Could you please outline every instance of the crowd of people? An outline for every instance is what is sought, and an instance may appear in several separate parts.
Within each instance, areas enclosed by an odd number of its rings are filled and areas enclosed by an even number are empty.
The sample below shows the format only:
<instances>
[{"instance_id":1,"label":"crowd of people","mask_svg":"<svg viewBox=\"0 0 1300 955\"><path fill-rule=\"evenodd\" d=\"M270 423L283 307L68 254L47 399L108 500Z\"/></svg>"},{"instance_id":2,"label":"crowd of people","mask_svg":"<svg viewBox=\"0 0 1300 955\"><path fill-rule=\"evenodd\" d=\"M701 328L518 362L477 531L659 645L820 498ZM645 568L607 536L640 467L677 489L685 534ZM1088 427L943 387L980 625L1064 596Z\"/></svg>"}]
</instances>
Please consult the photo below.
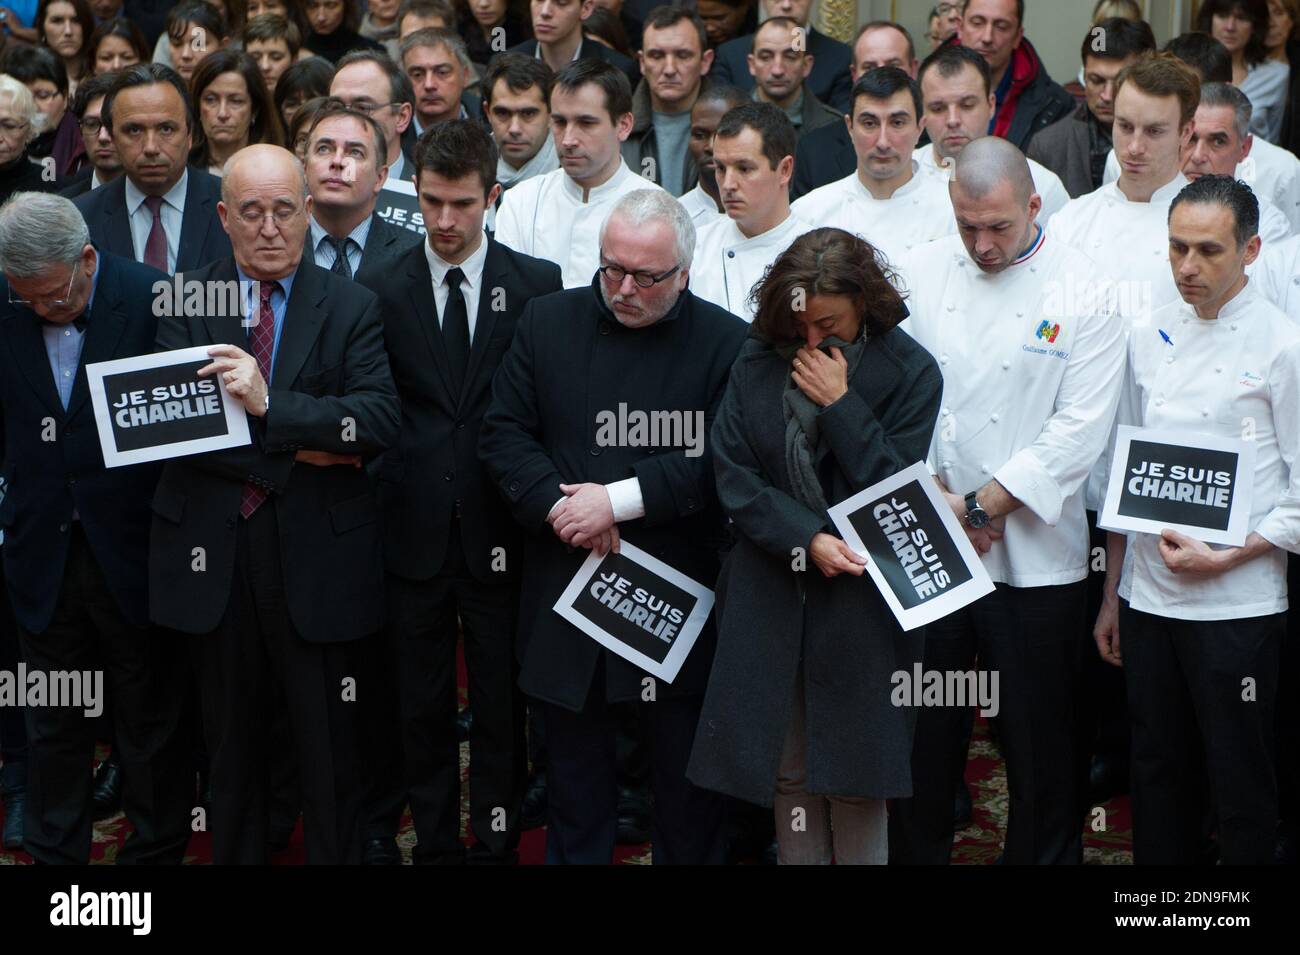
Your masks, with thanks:
<instances>
[{"instance_id":1,"label":"crowd of people","mask_svg":"<svg viewBox=\"0 0 1300 955\"><path fill-rule=\"evenodd\" d=\"M1080 46L1078 77L1054 81L1025 31L1050 28L1026 0L963 0L934 7L922 49L900 23L868 21L845 44L811 25L812 0L369 0L42 0L33 8L0 8L0 548L0 684L7 674L102 673L105 711L0 698L3 845L43 863L86 863L96 820L121 809L132 827L117 863L181 863L194 831L209 831L215 863L265 864L301 823L307 863L394 864L408 808L417 864L513 864L523 830L544 826L548 863L609 863L619 842L649 842L654 863L947 864L971 802L963 779L976 710L968 700L898 701L897 674L997 674L993 735L1006 763L1010 805L1002 862L1080 864L1095 805L1130 794L1136 864L1294 862L1297 808L1296 639L1287 582L1300 580L1300 97L1290 66L1300 27L1298 0L1205 0L1190 31L1159 45L1133 0L1101 0ZM836 504L922 460L995 586L984 597L921 628L905 629L828 513ZM1253 442L1248 536L1239 547L1098 526L1120 426ZM194 347L249 423L247 445L106 467L86 365ZM671 681L593 637L555 608L586 564L629 546L714 592L713 608ZM699 424L651 439L602 429L626 411ZM175 285L240 289L230 314L203 295L160 311ZM469 751L467 836L461 837L461 744Z\"/></svg>"}]
</instances>

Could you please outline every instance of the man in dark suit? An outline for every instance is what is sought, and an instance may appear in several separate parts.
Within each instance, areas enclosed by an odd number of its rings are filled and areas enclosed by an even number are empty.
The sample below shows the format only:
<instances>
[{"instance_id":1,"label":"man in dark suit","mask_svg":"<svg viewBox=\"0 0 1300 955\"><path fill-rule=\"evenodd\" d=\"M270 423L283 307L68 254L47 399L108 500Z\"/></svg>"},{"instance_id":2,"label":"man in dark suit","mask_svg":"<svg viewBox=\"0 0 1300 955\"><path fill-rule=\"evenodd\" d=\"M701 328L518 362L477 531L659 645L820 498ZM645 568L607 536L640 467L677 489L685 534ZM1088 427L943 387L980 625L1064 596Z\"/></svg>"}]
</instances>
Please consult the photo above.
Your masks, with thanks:
<instances>
[{"instance_id":1,"label":"man in dark suit","mask_svg":"<svg viewBox=\"0 0 1300 955\"><path fill-rule=\"evenodd\" d=\"M410 181L409 150L413 148L415 135L412 127L415 103L410 81L397 63L383 53L371 50L354 50L340 59L329 89L330 96L340 99L344 105L370 114L384 132L390 181Z\"/></svg>"},{"instance_id":2,"label":"man in dark suit","mask_svg":"<svg viewBox=\"0 0 1300 955\"><path fill-rule=\"evenodd\" d=\"M268 764L265 734L273 688L278 683L289 716L300 774L307 862L353 862L358 859L361 792L355 702L367 689L358 685L356 651L360 639L379 630L383 622L382 567L374 494L362 464L395 442L400 416L374 294L303 259L311 202L301 168L292 154L278 147L256 144L238 152L227 168L218 214L231 239L234 256L183 276L184 282L239 282L240 314L188 315L159 323L159 349L208 345L213 360L200 373L221 374L226 388L249 412L251 445L177 459L167 463L155 495L150 555L151 614L158 623L193 634L211 765L214 862L265 863L268 854Z\"/></svg>"},{"instance_id":3,"label":"man in dark suit","mask_svg":"<svg viewBox=\"0 0 1300 955\"><path fill-rule=\"evenodd\" d=\"M230 255L230 244L214 213L220 197L220 181L203 170L187 168L186 161L191 147L192 111L184 81L171 68L158 64L138 64L120 72L104 99L102 116L126 174L105 187L85 194L76 200L97 247L169 273L190 270Z\"/></svg>"},{"instance_id":4,"label":"man in dark suit","mask_svg":"<svg viewBox=\"0 0 1300 955\"><path fill-rule=\"evenodd\" d=\"M807 30L805 51L813 63L805 84L817 99L844 114L849 111L852 85L850 70L853 58L848 45L818 32L810 23L812 0L760 0L766 17L785 16L791 18ZM714 63L710 74L712 82L719 85L733 85L745 90L753 90L756 82L748 67L748 57L752 51L754 35L748 34L721 44L716 48Z\"/></svg>"},{"instance_id":5,"label":"man in dark suit","mask_svg":"<svg viewBox=\"0 0 1300 955\"><path fill-rule=\"evenodd\" d=\"M383 131L369 114L339 106L320 113L310 129L305 168L313 205L306 247L316 264L346 278L354 278L375 291L390 277L390 269L406 250L421 244L419 233L384 222L375 212L376 200L384 184L388 158Z\"/></svg>"},{"instance_id":6,"label":"man in dark suit","mask_svg":"<svg viewBox=\"0 0 1300 955\"><path fill-rule=\"evenodd\" d=\"M152 286L163 274L96 249L75 206L63 197L20 192L0 210L0 268L5 274L0 301L0 445L6 491L0 509L7 587L19 628L20 656L31 671L83 676L81 699L26 706L30 751L24 848L39 862L87 864L92 840L90 763L105 689L112 695L116 753L124 771L124 806L134 831L117 857L119 862L180 863L189 837L190 790L175 746L182 684L177 675L183 660L174 639L164 639L148 622L147 519L159 467L148 463L106 469L98 439L85 368L86 364L151 353L155 331ZM100 670L108 683L90 677Z\"/></svg>"},{"instance_id":7,"label":"man in dark suit","mask_svg":"<svg viewBox=\"0 0 1300 955\"><path fill-rule=\"evenodd\" d=\"M631 88L635 88L641 77L635 61L586 36L582 30L582 22L594 9L594 0L531 0L531 16L534 38L510 48L509 52L516 52L540 58L556 73L572 62L583 59L597 59L612 64L627 76Z\"/></svg>"},{"instance_id":8,"label":"man in dark suit","mask_svg":"<svg viewBox=\"0 0 1300 955\"><path fill-rule=\"evenodd\" d=\"M600 645L551 609L588 555L620 547L621 536L688 576L707 584L716 579L723 530L706 436L746 330L743 321L696 297L687 289L695 232L685 208L660 189L631 191L616 203L600 231L600 266L589 288L573 289L529 302L493 386L493 400L483 424L479 455L526 533L520 613L521 688L545 704L548 802L547 860L556 863L610 863L615 842L617 809L615 742L617 724L633 703L651 754L654 800L653 859L665 863L720 863L724 857L719 797L693 787L684 776L715 643L710 622L669 686ZM607 415L629 410L653 421L667 413L692 426L653 441L602 435Z\"/></svg>"},{"instance_id":9,"label":"man in dark suit","mask_svg":"<svg viewBox=\"0 0 1300 955\"><path fill-rule=\"evenodd\" d=\"M71 200L105 185L122 175L123 168L109 134L102 124L102 107L104 99L115 78L110 73L85 78L78 86L70 107L79 124L80 132L89 162L66 182L59 194Z\"/></svg>"},{"instance_id":10,"label":"man in dark suit","mask_svg":"<svg viewBox=\"0 0 1300 955\"><path fill-rule=\"evenodd\" d=\"M470 828L475 838L468 862L515 862L526 761L522 703L515 685L514 639L521 553L518 530L477 457L479 427L489 402L492 377L511 342L519 316L532 298L562 289L559 267L516 252L484 236L482 220L500 190L495 178L497 154L488 134L475 120L455 120L432 127L421 138L415 156L419 195L428 238L391 267L378 290L389 359L402 403L400 442L382 458L379 477L390 630L400 664L399 688L401 785L398 792L379 794L369 818L367 854L379 850L369 844L379 839L390 853L403 804L409 799L418 840L412 856L417 863L457 863L467 858L459 839L460 774L455 722L457 711L456 650L459 619L474 717L470 728Z\"/></svg>"},{"instance_id":11,"label":"man in dark suit","mask_svg":"<svg viewBox=\"0 0 1300 955\"><path fill-rule=\"evenodd\" d=\"M411 84L415 99L415 114L411 125L416 139L430 126L447 120L468 118L484 123L481 101L478 96L466 89L476 76L464 42L455 30L428 28L407 35L401 42L401 66Z\"/></svg>"}]
</instances>

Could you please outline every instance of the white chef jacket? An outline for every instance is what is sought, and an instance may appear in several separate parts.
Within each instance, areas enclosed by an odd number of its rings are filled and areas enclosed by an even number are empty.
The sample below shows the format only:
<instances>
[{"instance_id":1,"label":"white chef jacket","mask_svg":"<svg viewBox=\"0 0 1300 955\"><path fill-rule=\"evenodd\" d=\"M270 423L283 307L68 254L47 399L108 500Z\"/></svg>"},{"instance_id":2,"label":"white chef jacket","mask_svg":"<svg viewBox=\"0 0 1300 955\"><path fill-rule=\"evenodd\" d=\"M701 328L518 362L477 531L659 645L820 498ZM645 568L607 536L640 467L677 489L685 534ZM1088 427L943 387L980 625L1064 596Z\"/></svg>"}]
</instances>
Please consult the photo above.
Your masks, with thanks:
<instances>
[{"instance_id":1,"label":"white chef jacket","mask_svg":"<svg viewBox=\"0 0 1300 955\"><path fill-rule=\"evenodd\" d=\"M1238 619L1287 611L1286 550L1300 553L1300 470L1295 465L1300 446L1300 429L1295 425L1300 408L1300 328L1263 297L1249 280L1245 288L1224 306L1216 320L1203 320L1182 300L1159 310L1148 328L1132 330L1128 347L1128 365L1117 423L1151 428L1202 433L1241 439L1245 419L1253 421L1256 455L1249 527L1279 548L1219 575L1178 576L1169 571L1158 551L1159 535L1129 532L1119 592L1137 610L1177 619L1198 620ZM1158 333L1163 329L1172 342L1168 344Z\"/></svg>"},{"instance_id":2,"label":"white chef jacket","mask_svg":"<svg viewBox=\"0 0 1300 955\"><path fill-rule=\"evenodd\" d=\"M698 229L703 223L721 215L713 198L707 194L698 183L694 188L685 193L678 200L685 208Z\"/></svg>"},{"instance_id":3,"label":"white chef jacket","mask_svg":"<svg viewBox=\"0 0 1300 955\"><path fill-rule=\"evenodd\" d=\"M1131 202L1113 181L1072 201L1052 219L1052 233L1060 241L1083 251L1096 263L1098 279L1114 284L1116 306L1129 328L1147 324L1156 308L1180 300L1168 255L1168 210L1172 200L1189 181L1181 173L1154 193L1150 202ZM1108 476L1100 455L1086 488L1085 496L1087 509L1099 511L1105 495Z\"/></svg>"},{"instance_id":4,"label":"white chef jacket","mask_svg":"<svg viewBox=\"0 0 1300 955\"><path fill-rule=\"evenodd\" d=\"M912 164L913 176L888 199L876 199L863 185L856 170L847 177L811 191L792 203L792 210L814 227L837 227L856 234L882 252L891 265L910 249L946 235L955 234L957 229L946 181L921 173L920 164L914 159Z\"/></svg>"},{"instance_id":5,"label":"white chef jacket","mask_svg":"<svg viewBox=\"0 0 1300 955\"><path fill-rule=\"evenodd\" d=\"M605 183L592 189L584 203L583 189L572 180L563 168L520 182L506 192L496 215L495 240L517 251L551 261L561 267L563 284L566 289L589 286L599 265L599 233L604 221L614 204L624 195L638 189L660 189L658 185L638 175L621 160L617 172Z\"/></svg>"},{"instance_id":6,"label":"white chef jacket","mask_svg":"<svg viewBox=\"0 0 1300 955\"><path fill-rule=\"evenodd\" d=\"M1249 155L1234 169L1235 178L1242 180L1260 197L1268 199L1289 219L1291 233L1300 233L1300 160L1288 151L1256 136ZM1104 183L1110 183L1118 179L1121 169L1113 148L1107 158L1104 174Z\"/></svg>"},{"instance_id":7,"label":"white chef jacket","mask_svg":"<svg viewBox=\"0 0 1300 955\"><path fill-rule=\"evenodd\" d=\"M1071 198L1059 177L1051 170L1039 163L1026 157L1036 193L1041 197L1042 207L1037 220L1040 224L1046 225L1053 215L1066 205ZM937 154L932 144L917 148L913 154L923 172L942 177L946 187L948 181L949 171L939 165Z\"/></svg>"},{"instance_id":8,"label":"white chef jacket","mask_svg":"<svg viewBox=\"0 0 1300 955\"><path fill-rule=\"evenodd\" d=\"M981 560L994 581L1022 588L1079 582L1087 576L1088 540L1082 488L1092 466L1103 453L1112 428L1123 368L1124 322L1109 303L1071 294L1095 268L1086 255L1041 229L1035 244L1002 273L986 274L971 260L959 236L946 237L916 249L900 260L900 275L909 290L910 317L900 324L938 360L945 381L941 409L929 455L929 465L953 493L967 494L995 478L1025 506L1006 516L1005 534Z\"/></svg>"},{"instance_id":9,"label":"white chef jacket","mask_svg":"<svg viewBox=\"0 0 1300 955\"><path fill-rule=\"evenodd\" d=\"M696 242L689 280L689 289L697 296L709 301L749 322L753 321L755 312L749 300L751 290L763 277L765 271L796 238L810 230L811 226L792 212L781 224L754 237L746 237L732 219L725 215L697 224Z\"/></svg>"},{"instance_id":10,"label":"white chef jacket","mask_svg":"<svg viewBox=\"0 0 1300 955\"><path fill-rule=\"evenodd\" d=\"M1247 272L1258 292L1283 311L1300 326L1300 236L1292 236L1278 243L1265 244L1255 263L1247 267Z\"/></svg>"}]
</instances>

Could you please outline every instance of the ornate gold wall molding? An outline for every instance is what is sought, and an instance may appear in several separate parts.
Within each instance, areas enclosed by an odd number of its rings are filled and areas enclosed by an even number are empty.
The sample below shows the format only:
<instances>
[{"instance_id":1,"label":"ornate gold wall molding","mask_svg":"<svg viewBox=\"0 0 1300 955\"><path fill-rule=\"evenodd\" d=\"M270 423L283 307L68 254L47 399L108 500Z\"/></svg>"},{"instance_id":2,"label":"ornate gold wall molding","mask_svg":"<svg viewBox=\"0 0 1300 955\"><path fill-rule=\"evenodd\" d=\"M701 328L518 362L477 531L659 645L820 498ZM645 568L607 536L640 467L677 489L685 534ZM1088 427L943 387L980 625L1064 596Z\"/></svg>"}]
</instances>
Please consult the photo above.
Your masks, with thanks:
<instances>
[{"instance_id":1,"label":"ornate gold wall molding","mask_svg":"<svg viewBox=\"0 0 1300 955\"><path fill-rule=\"evenodd\" d=\"M815 23L820 31L836 39L847 43L853 39L857 21L857 0L819 0Z\"/></svg>"}]
</instances>

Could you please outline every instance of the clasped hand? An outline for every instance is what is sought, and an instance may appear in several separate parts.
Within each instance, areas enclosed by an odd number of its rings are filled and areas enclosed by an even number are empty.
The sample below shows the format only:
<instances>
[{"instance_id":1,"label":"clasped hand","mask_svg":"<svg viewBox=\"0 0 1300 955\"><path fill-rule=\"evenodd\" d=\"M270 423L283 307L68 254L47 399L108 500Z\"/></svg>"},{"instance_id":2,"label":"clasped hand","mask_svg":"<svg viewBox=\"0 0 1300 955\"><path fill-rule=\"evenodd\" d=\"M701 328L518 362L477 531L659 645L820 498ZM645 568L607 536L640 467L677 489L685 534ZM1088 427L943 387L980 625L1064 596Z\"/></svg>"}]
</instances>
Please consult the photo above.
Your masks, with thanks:
<instances>
[{"instance_id":1,"label":"clasped hand","mask_svg":"<svg viewBox=\"0 0 1300 955\"><path fill-rule=\"evenodd\" d=\"M566 544L588 548L601 556L611 551L619 553L619 535L608 493L603 485L589 482L575 485L561 484L560 489L566 498L552 510L547 519L557 537Z\"/></svg>"}]
</instances>

